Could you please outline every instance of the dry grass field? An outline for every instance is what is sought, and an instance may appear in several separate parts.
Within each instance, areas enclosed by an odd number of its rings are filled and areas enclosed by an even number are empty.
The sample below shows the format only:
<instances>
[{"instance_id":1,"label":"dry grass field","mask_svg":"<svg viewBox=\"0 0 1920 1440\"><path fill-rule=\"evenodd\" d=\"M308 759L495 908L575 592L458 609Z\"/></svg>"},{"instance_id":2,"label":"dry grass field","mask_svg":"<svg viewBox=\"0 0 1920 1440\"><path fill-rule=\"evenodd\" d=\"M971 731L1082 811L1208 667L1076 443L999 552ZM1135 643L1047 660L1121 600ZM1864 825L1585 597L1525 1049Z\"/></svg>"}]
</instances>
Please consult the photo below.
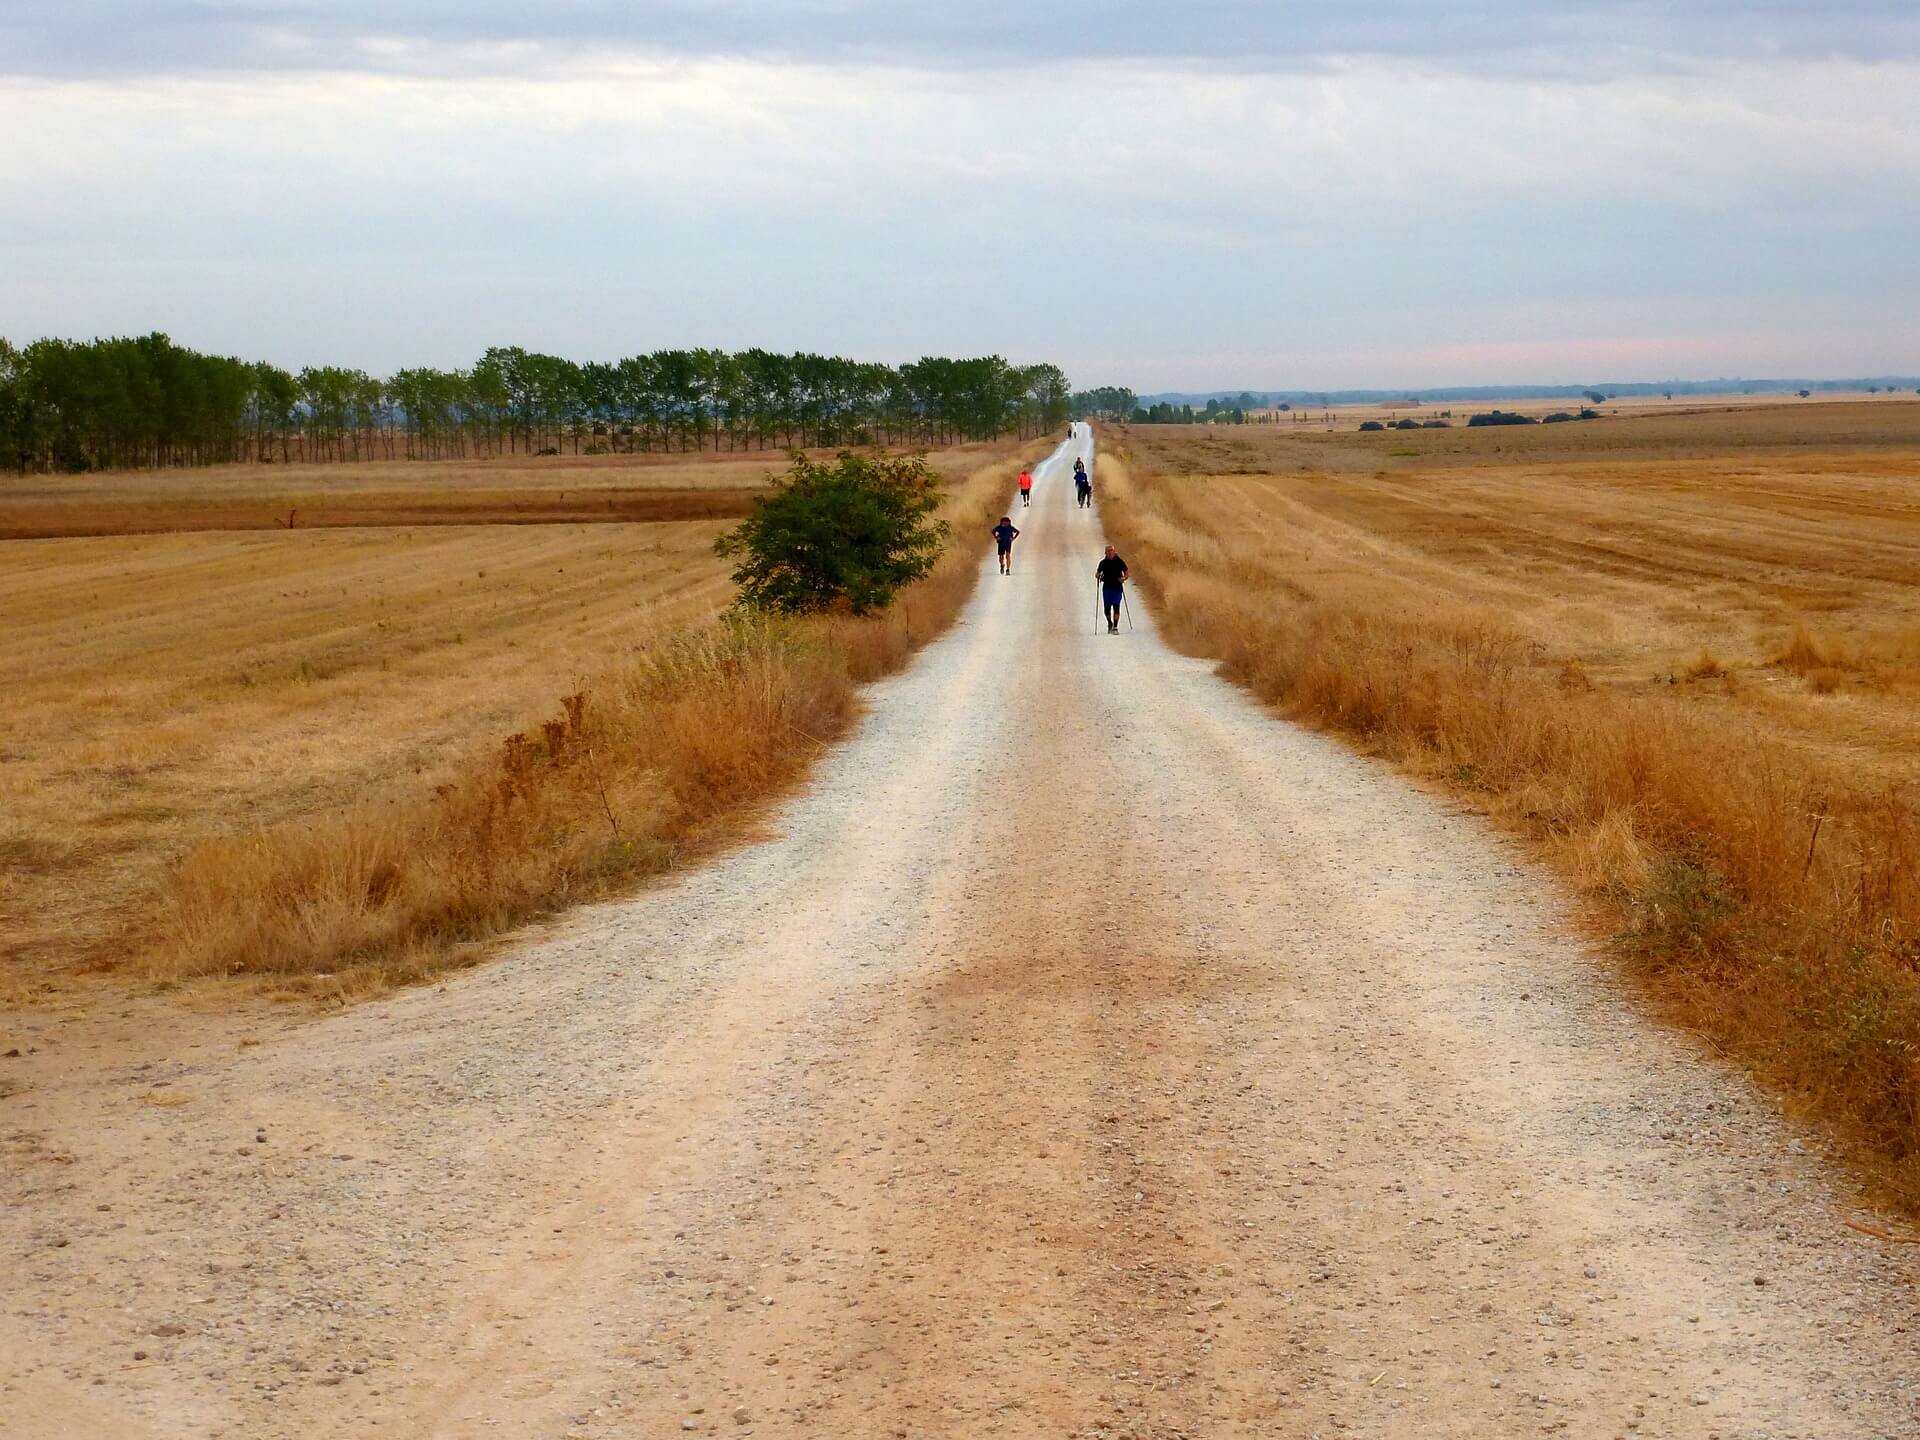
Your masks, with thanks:
<instances>
[{"instance_id":1,"label":"dry grass field","mask_svg":"<svg viewBox=\"0 0 1920 1440\"><path fill-rule=\"evenodd\" d=\"M216 961L190 952L251 898L206 892L257 874L274 837L329 835L330 843L359 844L341 817L375 811L397 824L447 785L495 763L500 741L562 715L561 698L667 652L724 606L732 593L711 541L783 460L773 454L314 467L234 467L196 472L36 479L0 487L0 534L65 537L0 540L0 694L6 695L0 783L0 998L28 996L78 969L132 967L155 973L233 968L244 925ZM301 944L281 938L262 968L312 971L347 965L369 937L309 905ZM481 936L530 906L542 878L523 874L521 899L441 933L412 934L413 965L426 966L445 940ZM965 446L935 454L935 468L955 480L998 468L1009 447ZM717 500L659 519L657 501ZM645 855L601 856L611 870L645 866ZM273 521L298 510L293 530Z\"/></svg>"},{"instance_id":2,"label":"dry grass field","mask_svg":"<svg viewBox=\"0 0 1920 1440\"><path fill-rule=\"evenodd\" d=\"M1407 397L1387 401L1299 407L1287 412L1261 410L1253 412L1259 423L1294 429L1319 428L1329 418L1337 429L1353 430L1362 420L1426 419L1450 412L1455 424L1462 424L1470 414L1497 408L1537 417L1560 411L1574 412L1591 402L1578 396L1549 399L1515 397L1465 401L1432 401L1411 392ZM1819 391L1803 399L1776 390L1756 393L1656 395L1625 395L1604 401L1597 408L1609 418L1726 414L1731 411L1774 412L1784 417L1804 408L1837 404L1850 407L1911 404L1918 398L1913 391Z\"/></svg>"},{"instance_id":3,"label":"dry grass field","mask_svg":"<svg viewBox=\"0 0 1920 1440\"><path fill-rule=\"evenodd\" d=\"M440 525L593 523L732 518L743 514L769 471L784 468L784 452L765 450L682 455L507 457L450 461L233 465L167 472L125 471L76 476L20 476L0 484L0 540L194 531ZM947 475L965 473L981 446L957 446L934 454L933 465Z\"/></svg>"},{"instance_id":4,"label":"dry grass field","mask_svg":"<svg viewBox=\"0 0 1920 1440\"><path fill-rule=\"evenodd\" d=\"M1538 840L1594 904L1656 994L1725 1049L1857 1137L1886 1188L1920 1204L1920 402L1652 413L1563 426L1370 434L1150 426L1115 435L1106 516L1143 581L1158 592L1171 637L1279 704L1463 793Z\"/></svg>"},{"instance_id":5,"label":"dry grass field","mask_svg":"<svg viewBox=\"0 0 1920 1440\"><path fill-rule=\"evenodd\" d=\"M1324 600L1430 613L1478 613L1515 628L1545 655L1577 662L1588 679L1626 690L1682 685L1685 704L1738 716L1802 747L1893 779L1920 777L1920 403L1874 414L1878 428L1833 411L1707 415L1514 430L1300 438L1251 430L1187 437L1174 428L1135 431L1135 447L1147 469L1188 477L1171 503L1197 515L1211 534L1258 542L1265 569Z\"/></svg>"}]
</instances>

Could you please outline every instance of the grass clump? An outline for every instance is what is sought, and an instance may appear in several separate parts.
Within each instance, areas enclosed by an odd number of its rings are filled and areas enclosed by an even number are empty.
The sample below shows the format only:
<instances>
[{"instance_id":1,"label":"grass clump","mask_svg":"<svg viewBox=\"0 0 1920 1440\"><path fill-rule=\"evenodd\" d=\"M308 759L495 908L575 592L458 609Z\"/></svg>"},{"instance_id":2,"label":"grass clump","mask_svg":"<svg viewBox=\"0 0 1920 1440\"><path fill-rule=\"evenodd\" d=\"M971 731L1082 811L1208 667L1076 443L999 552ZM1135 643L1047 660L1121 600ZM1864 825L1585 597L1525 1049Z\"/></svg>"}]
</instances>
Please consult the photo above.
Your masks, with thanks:
<instances>
[{"instance_id":1,"label":"grass clump","mask_svg":"<svg viewBox=\"0 0 1920 1440\"><path fill-rule=\"evenodd\" d=\"M1797 624L1774 662L1780 667L1807 676L1820 672L1836 672L1857 668L1857 661L1846 646L1816 636L1803 624Z\"/></svg>"},{"instance_id":2,"label":"grass clump","mask_svg":"<svg viewBox=\"0 0 1920 1440\"><path fill-rule=\"evenodd\" d=\"M1727 667L1709 650L1703 648L1695 660L1688 665L1685 672L1688 679L1698 681L1724 678L1729 673Z\"/></svg>"},{"instance_id":3,"label":"grass clump","mask_svg":"<svg viewBox=\"0 0 1920 1440\"><path fill-rule=\"evenodd\" d=\"M563 698L559 713L533 733L516 732L490 753L475 754L429 793L395 800L368 801L330 817L203 843L172 868L157 915L154 968L171 977L234 973L315 974L485 937L633 871L668 868L716 816L792 776L819 741L842 733L854 713L853 683L843 656L788 623L735 617L663 644L631 668Z\"/></svg>"}]
</instances>

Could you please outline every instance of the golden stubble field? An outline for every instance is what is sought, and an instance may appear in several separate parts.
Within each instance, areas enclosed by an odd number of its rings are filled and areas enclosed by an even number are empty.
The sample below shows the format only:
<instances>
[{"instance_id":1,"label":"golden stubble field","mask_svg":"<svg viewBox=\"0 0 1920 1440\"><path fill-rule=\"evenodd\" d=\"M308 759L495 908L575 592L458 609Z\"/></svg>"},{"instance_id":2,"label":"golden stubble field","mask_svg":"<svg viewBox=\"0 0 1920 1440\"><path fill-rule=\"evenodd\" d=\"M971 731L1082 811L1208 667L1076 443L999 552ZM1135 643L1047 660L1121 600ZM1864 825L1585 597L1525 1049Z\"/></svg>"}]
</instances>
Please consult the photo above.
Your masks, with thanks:
<instances>
[{"instance_id":1,"label":"golden stubble field","mask_svg":"<svg viewBox=\"0 0 1920 1440\"><path fill-rule=\"evenodd\" d=\"M0 750L0 999L27 997L78 968L127 963L164 874L178 857L216 838L286 827L392 794L420 794L481 749L558 714L560 697L720 611L732 593L711 542L785 460L770 453L336 466L244 466L185 472L24 479L0 484L0 535L49 537L0 539L0 695L6 696ZM965 446L935 453L931 462L949 480L970 475L1009 453L1008 446Z\"/></svg>"},{"instance_id":2,"label":"golden stubble field","mask_svg":"<svg viewBox=\"0 0 1920 1440\"><path fill-rule=\"evenodd\" d=\"M1327 406L1303 405L1286 412L1264 409L1251 412L1258 423L1296 430L1322 428L1330 422L1336 430L1352 430L1365 419L1389 422L1403 418L1422 420L1449 415L1455 425L1462 425L1471 414L1497 409L1538 417L1557 412L1575 412L1594 403L1579 396L1546 399L1523 397L1436 401L1423 398L1415 390L1403 398L1372 402L1351 402ZM1805 398L1782 391L1705 395L1621 395L1594 406L1607 418L1665 418L1746 412L1769 413L1783 419L1800 410L1837 404L1855 409L1864 406L1903 406L1920 399L1912 390L1817 392Z\"/></svg>"},{"instance_id":3,"label":"golden stubble field","mask_svg":"<svg viewBox=\"0 0 1920 1440\"><path fill-rule=\"evenodd\" d=\"M1137 428L1129 438L1147 468L1185 477L1166 501L1204 530L1224 538L1265 576L1330 601L1411 613L1481 615L1517 629L1554 662L1577 661L1586 680L1722 712L1861 773L1920 780L1920 404L1657 415L1552 427L1292 437L1258 429Z\"/></svg>"},{"instance_id":4,"label":"golden stubble field","mask_svg":"<svg viewBox=\"0 0 1920 1440\"><path fill-rule=\"evenodd\" d=\"M1920 403L1886 401L1635 415L1558 426L1359 434L1252 427L1140 427L1112 436L1116 463L1103 467L1107 525L1158 599L1168 636L1294 715L1337 732L1478 804L1542 846L1662 1005L1856 1140L1882 1188L1920 1209Z\"/></svg>"}]
</instances>

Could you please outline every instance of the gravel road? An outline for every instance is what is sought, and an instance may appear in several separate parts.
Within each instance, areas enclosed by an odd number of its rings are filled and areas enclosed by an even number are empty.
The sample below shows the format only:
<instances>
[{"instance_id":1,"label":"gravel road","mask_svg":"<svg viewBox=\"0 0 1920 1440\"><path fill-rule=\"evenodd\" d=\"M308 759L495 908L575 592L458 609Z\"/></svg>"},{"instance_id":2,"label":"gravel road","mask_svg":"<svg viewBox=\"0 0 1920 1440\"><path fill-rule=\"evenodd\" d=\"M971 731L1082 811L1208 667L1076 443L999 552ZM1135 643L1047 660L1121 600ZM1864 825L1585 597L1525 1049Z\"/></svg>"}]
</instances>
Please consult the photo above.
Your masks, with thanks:
<instances>
[{"instance_id":1,"label":"gravel road","mask_svg":"<svg viewBox=\"0 0 1920 1440\"><path fill-rule=\"evenodd\" d=\"M0 1218L0 1434L11 1437L629 1436L1474 1437L1494 1436L1831 1437L1920 1435L1920 1256L1842 1227L1859 1210L1813 1143L1693 1043L1650 1026L1571 930L1556 892L1482 823L1261 708L1160 642L1137 595L1131 632L1095 633L1098 514L1075 509L1066 468L1085 431L1043 467L1009 578L990 561L959 627L871 695L872 713L753 845L637 899L585 909L494 965L323 1019L202 1014L166 1000L0 1021Z\"/></svg>"}]
</instances>

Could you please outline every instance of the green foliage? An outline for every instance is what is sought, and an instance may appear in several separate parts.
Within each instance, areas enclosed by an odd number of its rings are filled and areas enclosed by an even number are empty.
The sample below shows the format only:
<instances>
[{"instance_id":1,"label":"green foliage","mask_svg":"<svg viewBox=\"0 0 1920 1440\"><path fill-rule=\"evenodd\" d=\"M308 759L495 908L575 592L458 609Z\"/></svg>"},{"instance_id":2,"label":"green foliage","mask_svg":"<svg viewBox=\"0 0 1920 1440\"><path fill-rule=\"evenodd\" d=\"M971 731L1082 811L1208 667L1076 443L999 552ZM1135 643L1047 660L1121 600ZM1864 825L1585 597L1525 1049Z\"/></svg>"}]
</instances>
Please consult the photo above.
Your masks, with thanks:
<instances>
[{"instance_id":1,"label":"green foliage","mask_svg":"<svg viewBox=\"0 0 1920 1440\"><path fill-rule=\"evenodd\" d=\"M1137 398L1132 390L1126 387L1104 386L1074 393L1070 398L1071 413L1076 417L1113 422L1120 422L1132 419L1137 408Z\"/></svg>"},{"instance_id":2,"label":"green foliage","mask_svg":"<svg viewBox=\"0 0 1920 1440\"><path fill-rule=\"evenodd\" d=\"M925 456L870 458L844 452L835 464L817 464L795 451L786 477L775 480L773 495L757 499L749 517L715 542L716 553L739 561L732 575L744 604L752 608L790 614L841 607L859 615L888 605L899 587L928 573L943 546L948 527L934 516L940 501Z\"/></svg>"},{"instance_id":3,"label":"green foliage","mask_svg":"<svg viewBox=\"0 0 1920 1440\"><path fill-rule=\"evenodd\" d=\"M431 458L504 453L555 454L602 442L608 452L952 442L1050 433L1069 418L1069 385L1056 365L1014 366L998 355L960 360L930 357L899 367L810 354L672 349L587 365L517 347L490 347L470 370L403 369L384 380L350 368L308 367L296 375L268 364L197 354L158 334L134 339L36 342L20 351L0 339L0 467L38 471L197 464L236 460Z\"/></svg>"},{"instance_id":4,"label":"green foliage","mask_svg":"<svg viewBox=\"0 0 1920 1440\"><path fill-rule=\"evenodd\" d=\"M1175 405L1169 402L1157 402L1149 407L1136 407L1129 418L1135 423L1156 424L1195 424L1202 418L1190 404Z\"/></svg>"},{"instance_id":5,"label":"green foliage","mask_svg":"<svg viewBox=\"0 0 1920 1440\"><path fill-rule=\"evenodd\" d=\"M0 337L0 467L26 469L27 456L24 446L24 374L20 353L4 339Z\"/></svg>"}]
</instances>

